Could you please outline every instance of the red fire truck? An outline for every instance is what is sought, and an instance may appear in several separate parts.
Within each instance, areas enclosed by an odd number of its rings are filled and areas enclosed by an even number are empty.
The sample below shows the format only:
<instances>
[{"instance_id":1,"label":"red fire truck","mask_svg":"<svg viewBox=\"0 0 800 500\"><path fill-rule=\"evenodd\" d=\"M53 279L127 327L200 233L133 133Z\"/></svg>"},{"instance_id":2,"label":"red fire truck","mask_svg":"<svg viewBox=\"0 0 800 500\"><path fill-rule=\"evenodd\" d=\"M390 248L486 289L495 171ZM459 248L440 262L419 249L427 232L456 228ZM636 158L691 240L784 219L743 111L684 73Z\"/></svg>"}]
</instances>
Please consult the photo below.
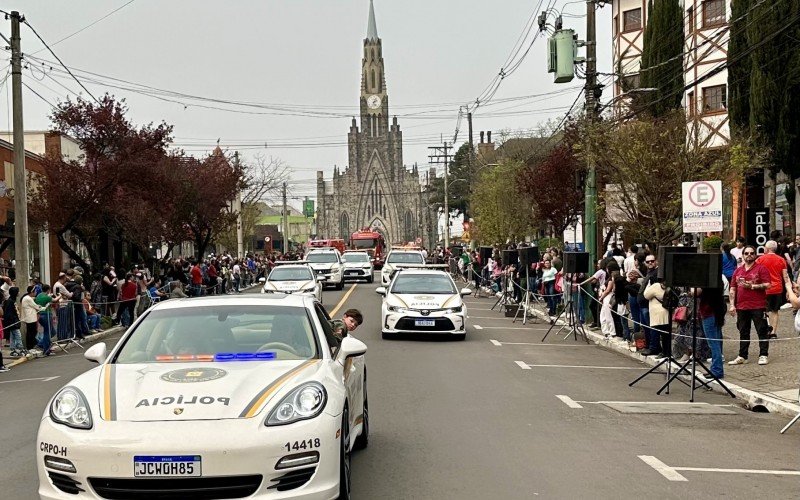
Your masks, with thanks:
<instances>
[{"instance_id":1,"label":"red fire truck","mask_svg":"<svg viewBox=\"0 0 800 500\"><path fill-rule=\"evenodd\" d=\"M345 243L343 239L322 239L318 240L312 240L308 242L310 249L317 248L336 248L342 254L345 250Z\"/></svg>"},{"instance_id":2,"label":"red fire truck","mask_svg":"<svg viewBox=\"0 0 800 500\"><path fill-rule=\"evenodd\" d=\"M365 228L351 234L350 248L356 250L366 250L374 260L373 262L375 269L381 269L384 261L386 250L386 245L383 236L379 233Z\"/></svg>"}]
</instances>

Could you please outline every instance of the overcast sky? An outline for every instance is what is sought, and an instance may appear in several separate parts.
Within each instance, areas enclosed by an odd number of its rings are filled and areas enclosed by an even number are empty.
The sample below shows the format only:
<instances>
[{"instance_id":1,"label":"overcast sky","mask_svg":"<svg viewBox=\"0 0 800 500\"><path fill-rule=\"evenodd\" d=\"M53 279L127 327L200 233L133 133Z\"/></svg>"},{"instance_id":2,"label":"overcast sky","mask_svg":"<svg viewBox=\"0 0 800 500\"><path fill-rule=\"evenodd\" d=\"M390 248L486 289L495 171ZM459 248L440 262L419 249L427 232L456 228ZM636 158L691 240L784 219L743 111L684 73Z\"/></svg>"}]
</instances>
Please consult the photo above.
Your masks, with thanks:
<instances>
[{"instance_id":1,"label":"overcast sky","mask_svg":"<svg viewBox=\"0 0 800 500\"><path fill-rule=\"evenodd\" d=\"M116 84L131 88L131 83L214 100L200 101L172 94L159 99L124 90L89 81L90 75L75 73L95 96L108 92L127 100L134 123L167 121L175 126L176 145L197 156L213 149L218 138L223 149L238 150L247 159L258 153L279 158L292 168L291 192L296 196L315 195L315 171L324 170L328 179L335 165L347 165L346 137L351 116L358 113L362 46L367 28L369 0L135 0L127 6L128 0L5 0L1 9L20 11L67 66L130 82ZM390 107L404 132L404 163L428 168L428 147L453 139L460 104L472 103L501 70L522 34L539 0L375 0L378 33L383 42ZM535 25L513 61L519 61L526 48L532 47L515 72L504 79L491 102L474 113L475 141L480 130L509 130L523 135L550 119L559 120L576 98L581 80L557 86L546 72L545 37L540 37L532 44ZM42 97L24 87L25 126L28 130L48 128L50 107L42 98L54 103L82 90L67 74L46 68L24 71L23 80ZM564 26L585 34L584 0L543 0L559 11L581 17L564 17ZM598 13L599 71L610 71L610 5ZM54 60L28 27L22 26L23 53L47 60ZM0 128L10 129L10 79L2 86ZM502 101L511 98L553 92L562 91L554 96ZM260 106L245 106L217 101L257 102ZM10 37L10 21L4 22L0 32ZM457 140L467 140L466 119ZM6 75L9 57L6 51L3 55ZM610 99L611 89L607 88L603 99ZM37 60L28 59L38 69Z\"/></svg>"}]
</instances>

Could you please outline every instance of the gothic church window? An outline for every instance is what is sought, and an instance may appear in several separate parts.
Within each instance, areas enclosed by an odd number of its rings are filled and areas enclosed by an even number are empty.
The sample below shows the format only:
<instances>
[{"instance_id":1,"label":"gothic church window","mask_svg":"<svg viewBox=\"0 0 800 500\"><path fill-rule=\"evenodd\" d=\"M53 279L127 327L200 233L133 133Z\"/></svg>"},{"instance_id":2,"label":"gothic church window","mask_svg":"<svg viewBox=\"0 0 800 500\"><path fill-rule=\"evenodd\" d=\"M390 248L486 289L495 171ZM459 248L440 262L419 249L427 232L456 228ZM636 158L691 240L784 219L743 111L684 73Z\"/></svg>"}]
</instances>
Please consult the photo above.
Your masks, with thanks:
<instances>
[{"instance_id":1,"label":"gothic church window","mask_svg":"<svg viewBox=\"0 0 800 500\"><path fill-rule=\"evenodd\" d=\"M349 217L347 213L343 212L340 217L340 223L339 232L341 237L347 240L349 239L350 232L349 230L350 226Z\"/></svg>"},{"instance_id":2,"label":"gothic church window","mask_svg":"<svg viewBox=\"0 0 800 500\"><path fill-rule=\"evenodd\" d=\"M404 221L404 239L407 241L411 241L415 239L414 230L414 218L412 212L408 209L405 214Z\"/></svg>"},{"instance_id":3,"label":"gothic church window","mask_svg":"<svg viewBox=\"0 0 800 500\"><path fill-rule=\"evenodd\" d=\"M376 88L376 84L375 71L373 68L371 71L371 86L374 90Z\"/></svg>"}]
</instances>

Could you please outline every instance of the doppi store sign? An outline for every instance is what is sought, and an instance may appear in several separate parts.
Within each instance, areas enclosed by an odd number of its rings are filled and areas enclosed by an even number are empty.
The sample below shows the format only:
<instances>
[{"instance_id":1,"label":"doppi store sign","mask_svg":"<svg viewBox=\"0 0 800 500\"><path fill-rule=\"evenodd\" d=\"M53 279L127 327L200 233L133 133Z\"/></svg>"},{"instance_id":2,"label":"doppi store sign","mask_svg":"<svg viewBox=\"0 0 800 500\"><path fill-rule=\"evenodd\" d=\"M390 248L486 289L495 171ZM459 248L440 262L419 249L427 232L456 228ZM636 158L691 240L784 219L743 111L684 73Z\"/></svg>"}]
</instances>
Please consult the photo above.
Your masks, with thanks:
<instances>
[{"instance_id":1,"label":"doppi store sign","mask_svg":"<svg viewBox=\"0 0 800 500\"><path fill-rule=\"evenodd\" d=\"M691 233L717 232L723 230L722 209L722 181L698 181L682 183L682 207L683 233Z\"/></svg>"}]
</instances>

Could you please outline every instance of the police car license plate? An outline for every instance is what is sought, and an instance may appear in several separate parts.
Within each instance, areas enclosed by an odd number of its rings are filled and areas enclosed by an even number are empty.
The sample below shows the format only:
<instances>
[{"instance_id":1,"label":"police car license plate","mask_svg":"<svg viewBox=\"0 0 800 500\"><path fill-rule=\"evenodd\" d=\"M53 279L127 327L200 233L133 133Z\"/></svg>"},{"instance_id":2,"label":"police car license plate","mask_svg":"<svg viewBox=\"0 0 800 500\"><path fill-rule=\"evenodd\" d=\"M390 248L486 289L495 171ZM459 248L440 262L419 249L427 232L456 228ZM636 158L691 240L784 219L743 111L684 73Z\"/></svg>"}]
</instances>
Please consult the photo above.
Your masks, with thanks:
<instances>
[{"instance_id":1,"label":"police car license plate","mask_svg":"<svg viewBox=\"0 0 800 500\"><path fill-rule=\"evenodd\" d=\"M426 327L431 327L435 326L435 320L415 320L415 326Z\"/></svg>"},{"instance_id":2,"label":"police car license plate","mask_svg":"<svg viewBox=\"0 0 800 500\"><path fill-rule=\"evenodd\" d=\"M134 477L201 477L201 456L191 455L193 456L134 456Z\"/></svg>"}]
</instances>

